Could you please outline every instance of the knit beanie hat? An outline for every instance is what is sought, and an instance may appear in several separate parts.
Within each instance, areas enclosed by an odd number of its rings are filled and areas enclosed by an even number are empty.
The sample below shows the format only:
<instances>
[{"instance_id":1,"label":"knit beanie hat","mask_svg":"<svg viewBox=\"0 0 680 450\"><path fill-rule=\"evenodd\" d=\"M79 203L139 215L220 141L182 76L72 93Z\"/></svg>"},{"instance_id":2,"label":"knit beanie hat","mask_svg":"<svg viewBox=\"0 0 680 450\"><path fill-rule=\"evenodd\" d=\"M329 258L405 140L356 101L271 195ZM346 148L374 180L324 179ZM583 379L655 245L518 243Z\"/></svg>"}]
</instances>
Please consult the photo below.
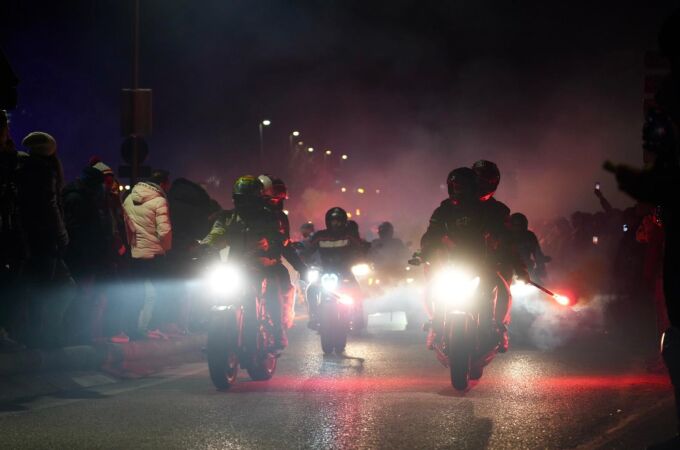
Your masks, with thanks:
<instances>
[{"instance_id":1,"label":"knit beanie hat","mask_svg":"<svg viewBox=\"0 0 680 450\"><path fill-rule=\"evenodd\" d=\"M114 175L113 170L107 165L100 161L101 162L98 162L91 167L93 167L98 170L104 175Z\"/></svg>"},{"instance_id":2,"label":"knit beanie hat","mask_svg":"<svg viewBox=\"0 0 680 450\"><path fill-rule=\"evenodd\" d=\"M36 131L28 134L22 141L22 145L30 150L30 152L43 156L51 156L55 154L57 149L57 144L55 139L48 133Z\"/></svg>"}]
</instances>

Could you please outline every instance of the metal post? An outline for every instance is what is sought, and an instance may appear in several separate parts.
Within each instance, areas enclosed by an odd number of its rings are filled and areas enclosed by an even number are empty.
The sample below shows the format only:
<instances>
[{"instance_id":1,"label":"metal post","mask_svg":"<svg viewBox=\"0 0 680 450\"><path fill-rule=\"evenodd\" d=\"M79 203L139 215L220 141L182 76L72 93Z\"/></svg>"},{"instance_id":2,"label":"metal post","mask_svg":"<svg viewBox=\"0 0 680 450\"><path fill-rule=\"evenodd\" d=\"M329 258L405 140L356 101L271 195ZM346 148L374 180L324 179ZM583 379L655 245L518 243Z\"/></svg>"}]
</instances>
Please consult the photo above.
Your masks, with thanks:
<instances>
[{"instance_id":1,"label":"metal post","mask_svg":"<svg viewBox=\"0 0 680 450\"><path fill-rule=\"evenodd\" d=\"M259 124L259 128L260 148L260 165L262 169L264 166L264 159L265 161L264 154L263 133L263 129L264 125L261 121Z\"/></svg>"},{"instance_id":2,"label":"metal post","mask_svg":"<svg viewBox=\"0 0 680 450\"><path fill-rule=\"evenodd\" d=\"M139 44L140 0L134 0L133 29L132 42L133 40L132 65L132 87L133 91L132 96L132 118L134 124L137 118L136 115L137 108L135 91L139 88ZM133 138L132 145L133 143L132 154L133 158L131 170L131 185L135 184L138 178L139 172L139 163L138 159L139 155L137 140ZM134 134L132 138L136 137Z\"/></svg>"}]
</instances>

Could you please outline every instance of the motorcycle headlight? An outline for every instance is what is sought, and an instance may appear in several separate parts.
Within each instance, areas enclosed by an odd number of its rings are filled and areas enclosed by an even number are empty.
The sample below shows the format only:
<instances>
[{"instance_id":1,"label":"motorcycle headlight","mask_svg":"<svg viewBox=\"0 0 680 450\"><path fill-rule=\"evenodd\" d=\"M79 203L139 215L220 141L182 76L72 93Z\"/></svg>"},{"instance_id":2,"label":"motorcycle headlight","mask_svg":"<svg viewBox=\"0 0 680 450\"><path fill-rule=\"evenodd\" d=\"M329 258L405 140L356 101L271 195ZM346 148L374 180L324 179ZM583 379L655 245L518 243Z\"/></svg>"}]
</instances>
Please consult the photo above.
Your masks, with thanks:
<instances>
[{"instance_id":1,"label":"motorcycle headlight","mask_svg":"<svg viewBox=\"0 0 680 450\"><path fill-rule=\"evenodd\" d=\"M358 264L353 266L351 269L352 273L357 277L363 277L368 275L371 271L370 267L368 264L362 263L363 264Z\"/></svg>"},{"instance_id":2,"label":"motorcycle headlight","mask_svg":"<svg viewBox=\"0 0 680 450\"><path fill-rule=\"evenodd\" d=\"M480 278L458 269L444 269L436 274L433 278L431 287L431 291L435 299L442 300L448 300L457 302L466 301L474 294L478 287L480 282Z\"/></svg>"},{"instance_id":3,"label":"motorcycle headlight","mask_svg":"<svg viewBox=\"0 0 680 450\"><path fill-rule=\"evenodd\" d=\"M314 283L318 281L319 277L320 274L318 270L314 269L310 269L307 273L307 281L310 283Z\"/></svg>"},{"instance_id":4,"label":"motorcycle headlight","mask_svg":"<svg viewBox=\"0 0 680 450\"><path fill-rule=\"evenodd\" d=\"M335 290L338 286L339 282L338 276L335 274L324 274L321 278L321 284L324 290L331 292Z\"/></svg>"},{"instance_id":5,"label":"motorcycle headlight","mask_svg":"<svg viewBox=\"0 0 680 450\"><path fill-rule=\"evenodd\" d=\"M213 293L224 295L233 295L239 292L242 286L243 280L241 272L234 266L221 264L211 269L207 277L207 282L210 289Z\"/></svg>"}]
</instances>

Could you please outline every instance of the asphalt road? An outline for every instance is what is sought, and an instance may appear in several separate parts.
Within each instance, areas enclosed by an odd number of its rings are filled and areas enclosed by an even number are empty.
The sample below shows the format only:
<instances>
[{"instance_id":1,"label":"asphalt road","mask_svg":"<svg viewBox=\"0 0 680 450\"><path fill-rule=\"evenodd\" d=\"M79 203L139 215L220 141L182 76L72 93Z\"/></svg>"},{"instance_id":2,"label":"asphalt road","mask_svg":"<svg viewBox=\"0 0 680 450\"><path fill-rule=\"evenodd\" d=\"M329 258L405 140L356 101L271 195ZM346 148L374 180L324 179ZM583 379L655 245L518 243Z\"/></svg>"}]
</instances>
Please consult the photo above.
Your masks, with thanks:
<instances>
[{"instance_id":1,"label":"asphalt road","mask_svg":"<svg viewBox=\"0 0 680 450\"><path fill-rule=\"evenodd\" d=\"M0 448L167 448L235 449L246 448L472 448L639 448L673 433L671 395L666 376L646 373L642 356L595 339L549 351L515 345L508 354L498 356L485 371L483 379L464 394L452 390L447 372L424 346L423 332L399 330L403 324L384 315L371 318L367 335L350 338L346 357L323 357L318 337L300 323L290 334L290 347L281 358L275 378L268 382L251 382L244 372L242 380L228 392L217 392L210 383L205 362L179 365L150 378L132 380L34 400L17 408L4 408L0 415Z\"/></svg>"}]
</instances>

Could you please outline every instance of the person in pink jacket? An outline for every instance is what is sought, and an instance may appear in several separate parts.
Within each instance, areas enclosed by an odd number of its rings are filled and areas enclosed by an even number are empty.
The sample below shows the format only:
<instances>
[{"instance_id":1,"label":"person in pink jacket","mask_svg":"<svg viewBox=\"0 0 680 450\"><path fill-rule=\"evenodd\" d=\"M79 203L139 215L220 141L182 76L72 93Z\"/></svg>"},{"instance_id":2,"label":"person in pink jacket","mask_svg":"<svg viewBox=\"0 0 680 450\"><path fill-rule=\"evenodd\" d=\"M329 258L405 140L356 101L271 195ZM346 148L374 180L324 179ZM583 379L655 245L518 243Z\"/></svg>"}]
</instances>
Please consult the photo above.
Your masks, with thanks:
<instances>
[{"instance_id":1,"label":"person in pink jacket","mask_svg":"<svg viewBox=\"0 0 680 450\"><path fill-rule=\"evenodd\" d=\"M125 321L131 337L168 338L158 330L158 326L167 324L171 309L168 304L171 297L158 294L168 290L161 288L170 281L163 278L166 272L165 254L172 248L172 230L166 193L170 186L169 174L165 171L156 170L148 181L137 183L123 203L126 226L132 259L131 270L136 286L144 291L144 295L135 296L136 300L130 306L128 316ZM153 307L156 302L161 303Z\"/></svg>"}]
</instances>

